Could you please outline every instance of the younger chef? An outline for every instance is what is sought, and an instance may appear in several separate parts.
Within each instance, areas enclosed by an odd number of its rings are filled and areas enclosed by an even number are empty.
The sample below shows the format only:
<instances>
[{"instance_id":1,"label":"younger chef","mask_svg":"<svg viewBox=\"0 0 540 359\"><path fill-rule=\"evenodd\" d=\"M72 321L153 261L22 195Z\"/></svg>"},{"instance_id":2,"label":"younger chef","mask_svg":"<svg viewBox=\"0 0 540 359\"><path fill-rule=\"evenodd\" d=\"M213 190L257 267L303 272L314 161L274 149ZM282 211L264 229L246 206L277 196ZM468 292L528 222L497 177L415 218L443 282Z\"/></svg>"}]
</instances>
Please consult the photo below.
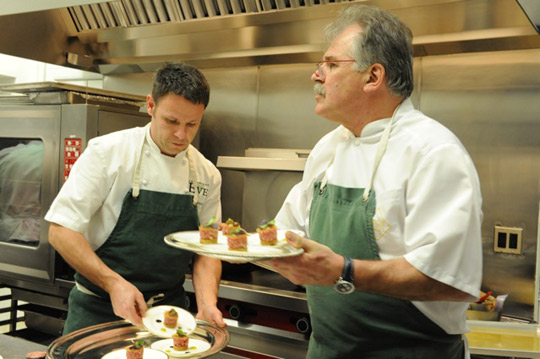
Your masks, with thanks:
<instances>
[{"instance_id":1,"label":"younger chef","mask_svg":"<svg viewBox=\"0 0 540 359\"><path fill-rule=\"evenodd\" d=\"M86 149L75 164L68 179L53 203L45 218L50 223L49 242L76 271L76 285L69 294L68 314L63 334L85 327L124 318L139 326L147 309L147 303L186 306L186 299L183 287L186 273L193 259L193 279L198 309L197 317L224 327L222 314L216 306L219 280L221 275L221 262L217 259L195 256L190 252L170 247L164 243L164 236L173 232L197 229L198 225L214 216L221 218L220 190L221 176L217 169L191 143L200 126L204 111L209 101L209 86L203 74L194 67L179 63L170 63L157 70L154 78L152 94L147 96L147 109L152 121L143 128L133 128L112 133L90 140Z\"/></svg>"},{"instance_id":2,"label":"younger chef","mask_svg":"<svg viewBox=\"0 0 540 359\"><path fill-rule=\"evenodd\" d=\"M312 329L307 358L344 358L463 359L467 352L461 335L467 331L465 314L469 302L479 294L482 270L481 225L482 220L480 187L474 164L461 143L448 129L415 109L409 97L413 89L411 31L393 15L376 7L358 5L349 7L326 30L330 45L312 77L315 84L316 113L341 125L320 140L309 156L302 181L292 189L276 218L277 227L303 230L310 239L302 238L289 231L291 243L306 250L301 256L270 261L273 267L296 284L306 285Z\"/></svg>"}]
</instances>

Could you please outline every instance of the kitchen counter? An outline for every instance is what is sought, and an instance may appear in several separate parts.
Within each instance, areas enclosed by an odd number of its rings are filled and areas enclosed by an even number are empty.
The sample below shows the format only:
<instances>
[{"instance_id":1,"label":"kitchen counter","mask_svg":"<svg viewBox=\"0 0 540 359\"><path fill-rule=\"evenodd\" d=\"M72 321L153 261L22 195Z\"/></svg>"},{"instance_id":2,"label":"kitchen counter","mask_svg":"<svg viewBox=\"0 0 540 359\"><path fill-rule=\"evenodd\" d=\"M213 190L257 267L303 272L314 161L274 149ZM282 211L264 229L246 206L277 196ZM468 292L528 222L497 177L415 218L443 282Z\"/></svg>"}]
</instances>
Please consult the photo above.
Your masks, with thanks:
<instances>
[{"instance_id":1,"label":"kitchen counter","mask_svg":"<svg viewBox=\"0 0 540 359\"><path fill-rule=\"evenodd\" d=\"M468 322L471 332L466 334L469 344L471 354L521 358L540 358L540 326L533 324L527 324L507 322L494 322L469 320Z\"/></svg>"},{"instance_id":2,"label":"kitchen counter","mask_svg":"<svg viewBox=\"0 0 540 359\"><path fill-rule=\"evenodd\" d=\"M39 344L34 343L27 340L6 335L0 334L0 356L4 359L24 359L27 353L35 351L46 351L47 346Z\"/></svg>"}]
</instances>

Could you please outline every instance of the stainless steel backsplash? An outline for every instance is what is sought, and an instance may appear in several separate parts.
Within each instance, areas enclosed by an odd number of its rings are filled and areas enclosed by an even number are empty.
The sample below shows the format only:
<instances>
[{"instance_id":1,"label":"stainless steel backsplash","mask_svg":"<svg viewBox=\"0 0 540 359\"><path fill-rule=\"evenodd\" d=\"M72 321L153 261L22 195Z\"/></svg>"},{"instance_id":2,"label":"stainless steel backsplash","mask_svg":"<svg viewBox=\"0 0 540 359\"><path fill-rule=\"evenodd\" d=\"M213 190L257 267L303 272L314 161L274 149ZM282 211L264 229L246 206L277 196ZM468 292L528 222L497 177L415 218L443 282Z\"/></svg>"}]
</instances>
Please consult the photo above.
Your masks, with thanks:
<instances>
[{"instance_id":1,"label":"stainless steel backsplash","mask_svg":"<svg viewBox=\"0 0 540 359\"><path fill-rule=\"evenodd\" d=\"M505 314L533 320L536 268L538 204L540 193L540 50L479 53L415 58L415 91L412 99L417 108L445 125L459 137L473 158L481 180L484 212L483 237L484 258L483 289L509 295L505 308ZM200 150L215 163L218 155L242 156L248 147L290 148L312 148L319 138L337 125L314 114L314 97L310 77L314 68L311 63L254 67L206 69L205 73L212 87L211 102L204 119L200 135ZM238 171L222 170L223 178L223 217L241 218L244 174ZM521 255L495 253L493 249L495 225L523 228L523 251ZM277 202L283 200L284 194L268 199ZM253 201L268 200L263 197L254 196Z\"/></svg>"}]
</instances>

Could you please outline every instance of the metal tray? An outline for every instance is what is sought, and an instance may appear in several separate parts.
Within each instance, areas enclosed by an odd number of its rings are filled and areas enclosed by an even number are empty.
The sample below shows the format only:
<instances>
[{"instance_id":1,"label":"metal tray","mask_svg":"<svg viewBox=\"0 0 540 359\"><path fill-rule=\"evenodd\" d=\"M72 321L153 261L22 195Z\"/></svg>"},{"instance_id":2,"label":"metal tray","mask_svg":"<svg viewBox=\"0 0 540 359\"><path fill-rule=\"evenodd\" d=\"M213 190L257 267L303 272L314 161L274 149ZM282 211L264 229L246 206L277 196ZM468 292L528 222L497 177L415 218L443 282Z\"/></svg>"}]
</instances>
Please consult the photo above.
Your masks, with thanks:
<instances>
[{"instance_id":1,"label":"metal tray","mask_svg":"<svg viewBox=\"0 0 540 359\"><path fill-rule=\"evenodd\" d=\"M93 326L76 331L61 337L52 342L47 350L47 359L99 359L112 351L124 348L131 344L135 340L140 340L144 339L148 346L155 342L164 339L156 336L145 330L134 326L129 322L122 320ZM226 347L230 340L230 336L227 330L215 326L201 320L197 320L197 328L194 332L190 334L190 337L210 343L210 348L203 352L196 353L192 356L183 356L183 358L204 358L214 354Z\"/></svg>"}]
</instances>

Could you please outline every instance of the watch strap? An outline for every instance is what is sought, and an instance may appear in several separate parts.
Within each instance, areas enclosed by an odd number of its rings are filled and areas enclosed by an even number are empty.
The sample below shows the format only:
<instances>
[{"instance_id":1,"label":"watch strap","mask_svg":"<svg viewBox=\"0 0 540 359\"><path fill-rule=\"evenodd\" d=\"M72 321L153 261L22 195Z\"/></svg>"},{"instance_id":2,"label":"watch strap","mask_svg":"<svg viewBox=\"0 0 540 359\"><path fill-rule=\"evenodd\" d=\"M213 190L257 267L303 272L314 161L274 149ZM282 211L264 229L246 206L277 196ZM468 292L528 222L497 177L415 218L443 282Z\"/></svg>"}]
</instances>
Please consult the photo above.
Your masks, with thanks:
<instances>
[{"instance_id":1,"label":"watch strap","mask_svg":"<svg viewBox=\"0 0 540 359\"><path fill-rule=\"evenodd\" d=\"M353 283L354 283L354 271L353 262L351 258L347 256L344 256L344 265L342 273L342 278L346 281Z\"/></svg>"}]
</instances>

